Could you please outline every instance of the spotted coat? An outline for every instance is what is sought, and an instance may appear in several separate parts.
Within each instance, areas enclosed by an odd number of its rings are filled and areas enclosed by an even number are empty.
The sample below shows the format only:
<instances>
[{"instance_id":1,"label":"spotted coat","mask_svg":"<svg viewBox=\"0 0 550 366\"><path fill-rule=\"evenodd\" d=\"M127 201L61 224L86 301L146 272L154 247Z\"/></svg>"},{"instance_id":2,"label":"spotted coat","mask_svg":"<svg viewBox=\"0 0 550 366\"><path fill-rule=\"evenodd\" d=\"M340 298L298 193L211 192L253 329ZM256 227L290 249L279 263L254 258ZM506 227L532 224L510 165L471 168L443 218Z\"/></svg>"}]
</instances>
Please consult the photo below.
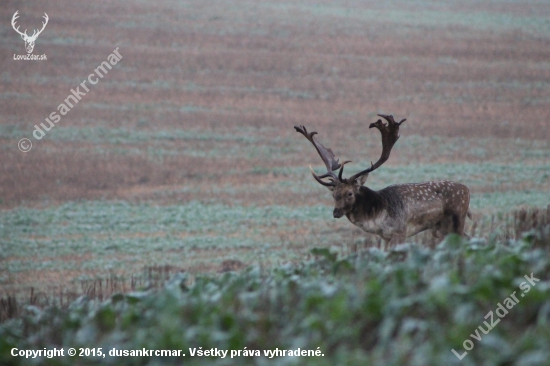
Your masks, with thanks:
<instances>
[{"instance_id":1,"label":"spotted coat","mask_svg":"<svg viewBox=\"0 0 550 366\"><path fill-rule=\"evenodd\" d=\"M470 195L468 188L464 184L448 181L429 182L392 185L377 192L358 184L341 184L333 189L333 195L335 202L334 217L338 218L344 215L354 224L366 232L378 235L391 245L402 242L408 237L429 229L435 237L442 237L449 233L464 235L465 218L471 215L469 211Z\"/></svg>"}]
</instances>

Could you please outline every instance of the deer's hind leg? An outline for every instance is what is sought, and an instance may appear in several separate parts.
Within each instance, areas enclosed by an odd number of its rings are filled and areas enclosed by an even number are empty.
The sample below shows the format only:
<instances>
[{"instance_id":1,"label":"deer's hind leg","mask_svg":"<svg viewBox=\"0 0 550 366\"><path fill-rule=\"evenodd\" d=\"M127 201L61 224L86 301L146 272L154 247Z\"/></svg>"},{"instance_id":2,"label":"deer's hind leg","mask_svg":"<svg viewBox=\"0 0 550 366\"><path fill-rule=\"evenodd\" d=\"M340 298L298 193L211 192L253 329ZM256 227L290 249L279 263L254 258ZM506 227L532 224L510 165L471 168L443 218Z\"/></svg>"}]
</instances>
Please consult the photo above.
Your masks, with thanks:
<instances>
[{"instance_id":1,"label":"deer's hind leg","mask_svg":"<svg viewBox=\"0 0 550 366\"><path fill-rule=\"evenodd\" d=\"M461 236L464 236L464 230L466 218L466 213L462 213L451 211L446 214L445 217L446 225L443 225L447 228L445 235L451 233L455 233Z\"/></svg>"},{"instance_id":2,"label":"deer's hind leg","mask_svg":"<svg viewBox=\"0 0 550 366\"><path fill-rule=\"evenodd\" d=\"M451 233L458 233L459 226L458 217L454 212L450 211L446 211L442 220L438 224L434 232L434 237L436 234L441 238L447 237L446 236Z\"/></svg>"},{"instance_id":3,"label":"deer's hind leg","mask_svg":"<svg viewBox=\"0 0 550 366\"><path fill-rule=\"evenodd\" d=\"M465 226L466 216L465 214L463 215L457 215L457 220L456 233L464 237L465 235L464 228Z\"/></svg>"}]
</instances>

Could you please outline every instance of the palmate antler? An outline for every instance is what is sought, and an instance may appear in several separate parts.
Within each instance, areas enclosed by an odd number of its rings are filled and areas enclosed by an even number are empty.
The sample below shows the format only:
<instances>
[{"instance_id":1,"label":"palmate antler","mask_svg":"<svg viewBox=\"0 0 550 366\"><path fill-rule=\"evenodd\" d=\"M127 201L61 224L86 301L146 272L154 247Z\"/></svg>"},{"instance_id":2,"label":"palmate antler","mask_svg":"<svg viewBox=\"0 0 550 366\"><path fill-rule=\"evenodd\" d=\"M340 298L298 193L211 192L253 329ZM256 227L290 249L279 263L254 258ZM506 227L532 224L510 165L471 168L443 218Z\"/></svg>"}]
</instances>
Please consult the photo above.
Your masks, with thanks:
<instances>
[{"instance_id":1,"label":"palmate antler","mask_svg":"<svg viewBox=\"0 0 550 366\"><path fill-rule=\"evenodd\" d=\"M388 160L392 148L399 138L399 126L407 119L403 119L399 122L395 122L393 115L387 115L379 114L377 115L387 120L388 124L384 124L380 119L376 122L370 124L369 128L377 128L381 133L383 150L380 157L374 165L371 161L371 167L353 175L347 180L352 181L375 170Z\"/></svg>"},{"instance_id":2,"label":"palmate antler","mask_svg":"<svg viewBox=\"0 0 550 366\"><path fill-rule=\"evenodd\" d=\"M396 122L392 115L377 114L389 123L385 124L380 119L376 122L370 124L369 128L377 128L381 133L383 149L380 157L377 162L373 164L368 168L354 175L347 179L342 178L343 169L345 164L351 161L346 161L340 164L331 149L324 146L315 140L313 137L318 132L312 132L308 133L305 126L295 126L296 131L305 136L314 146L321 157L327 168L327 173L320 176L316 175L314 171L310 168L315 179L321 184L325 186L335 186L338 182L353 182L360 177L369 173L375 170L388 160L392 148L399 138L399 127L406 119ZM337 177L333 171L339 168L340 170ZM329 182L323 181L322 178L330 178Z\"/></svg>"},{"instance_id":3,"label":"palmate antler","mask_svg":"<svg viewBox=\"0 0 550 366\"><path fill-rule=\"evenodd\" d=\"M342 181L342 176L343 166L350 161L343 162L342 164L339 163L339 159L337 159L331 149L324 146L320 143L316 141L313 136L318 133L314 131L308 133L306 127L302 125L300 126L295 126L296 131L300 133L313 144L323 161L327 169L327 173L320 176L317 175L310 166L311 172L314 178L321 184L325 186L335 186L337 180ZM326 182L321 179L329 177L331 182ZM340 169L338 177L333 171L338 170L336 169Z\"/></svg>"}]
</instances>

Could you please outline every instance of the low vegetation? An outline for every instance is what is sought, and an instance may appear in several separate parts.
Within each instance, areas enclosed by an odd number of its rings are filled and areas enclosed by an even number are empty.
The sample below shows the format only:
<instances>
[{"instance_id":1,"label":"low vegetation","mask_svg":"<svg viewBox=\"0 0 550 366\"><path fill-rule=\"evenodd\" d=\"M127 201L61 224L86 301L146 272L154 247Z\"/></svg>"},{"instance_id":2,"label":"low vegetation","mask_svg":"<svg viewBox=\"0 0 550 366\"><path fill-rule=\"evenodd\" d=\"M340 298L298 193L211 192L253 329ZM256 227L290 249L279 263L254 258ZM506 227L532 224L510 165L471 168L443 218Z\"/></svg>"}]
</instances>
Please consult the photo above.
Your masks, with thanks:
<instances>
[{"instance_id":1,"label":"low vegetation","mask_svg":"<svg viewBox=\"0 0 550 366\"><path fill-rule=\"evenodd\" d=\"M87 294L64 304L53 299L48 306L24 303L11 295L0 301L1 316L7 320L0 325L0 363L19 364L27 360L11 357L11 349L78 348L100 347L107 355L104 361L111 364L260 364L265 361L264 350L321 350L323 357L275 357L274 364L441 365L490 365L501 364L540 365L548 356L550 309L550 208L546 210L523 210L513 213L508 231L497 230L489 239L449 237L432 249L425 245L405 244L388 251L373 247L346 255L340 255L326 248L314 248L311 260L265 268L251 266L239 272L195 275L179 271L170 277L170 267L151 268L125 290L117 280L88 284ZM147 349L182 350L186 357L110 357L108 351L116 348L120 350ZM207 358L190 356L189 348L260 351L261 357ZM481 324L487 331L486 315L511 295L520 299L500 320L495 316L493 329L485 335L478 328ZM96 364L97 356L43 358L33 360L42 364ZM451 349L463 356L465 340L471 340L473 347L460 362ZM523 286L528 278L535 278L527 292Z\"/></svg>"},{"instance_id":2,"label":"low vegetation","mask_svg":"<svg viewBox=\"0 0 550 366\"><path fill-rule=\"evenodd\" d=\"M4 364L24 364L24 359L10 356L11 349L75 348L101 347L105 353L112 349L182 349L186 359L174 357L106 357L102 362L134 365L183 364L262 364L267 361L263 350L321 349L323 357L275 357L272 364L351 365L493 365L500 364L539 365L549 357L550 288L548 284L550 269L550 225L526 231L520 240L505 240L501 238L463 240L452 235L433 249L414 244L407 244L386 252L373 248L346 256L339 256L327 249L313 249L314 259L296 264L288 264L266 270L255 266L239 272L191 277L184 273L176 274L159 289L116 293L106 300L83 296L64 308L56 305L47 307L25 306L20 315L0 325L0 362ZM487 320L486 315L513 293L520 300L487 335L479 332L481 340L477 341L470 336ZM210 358L190 356L189 348L233 350L260 350L262 357ZM36 360L42 364L95 364L99 359L91 357L43 358ZM469 338L475 346L460 362L451 349L463 354L463 342ZM520 284L530 275L539 280L520 298Z\"/></svg>"}]
</instances>

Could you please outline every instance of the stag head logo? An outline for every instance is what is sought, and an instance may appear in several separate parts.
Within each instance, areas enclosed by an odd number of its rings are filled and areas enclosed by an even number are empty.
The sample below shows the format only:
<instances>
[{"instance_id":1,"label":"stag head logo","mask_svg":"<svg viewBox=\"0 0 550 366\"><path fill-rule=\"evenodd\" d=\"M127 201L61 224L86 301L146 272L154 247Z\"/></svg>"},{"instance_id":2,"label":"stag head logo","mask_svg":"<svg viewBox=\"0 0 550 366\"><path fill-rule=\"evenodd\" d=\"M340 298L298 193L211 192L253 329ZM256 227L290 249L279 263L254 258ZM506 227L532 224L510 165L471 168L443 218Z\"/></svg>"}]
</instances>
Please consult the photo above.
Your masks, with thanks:
<instances>
[{"instance_id":1,"label":"stag head logo","mask_svg":"<svg viewBox=\"0 0 550 366\"><path fill-rule=\"evenodd\" d=\"M19 18L18 11L16 11L12 18L11 24L13 28L21 37L24 41L26 50L28 54L32 53L35 45L35 41L45 28L47 24L49 19L47 13L42 17L46 20L42 24L42 29L38 30L34 30L32 35L30 36L27 35L27 29L23 32L19 31L19 26L16 27L16 20Z\"/></svg>"}]
</instances>

